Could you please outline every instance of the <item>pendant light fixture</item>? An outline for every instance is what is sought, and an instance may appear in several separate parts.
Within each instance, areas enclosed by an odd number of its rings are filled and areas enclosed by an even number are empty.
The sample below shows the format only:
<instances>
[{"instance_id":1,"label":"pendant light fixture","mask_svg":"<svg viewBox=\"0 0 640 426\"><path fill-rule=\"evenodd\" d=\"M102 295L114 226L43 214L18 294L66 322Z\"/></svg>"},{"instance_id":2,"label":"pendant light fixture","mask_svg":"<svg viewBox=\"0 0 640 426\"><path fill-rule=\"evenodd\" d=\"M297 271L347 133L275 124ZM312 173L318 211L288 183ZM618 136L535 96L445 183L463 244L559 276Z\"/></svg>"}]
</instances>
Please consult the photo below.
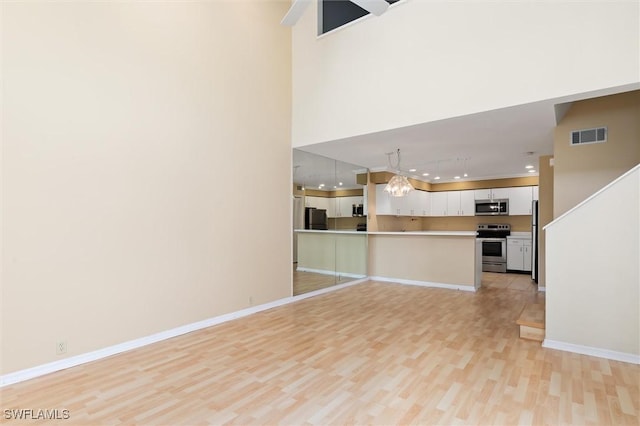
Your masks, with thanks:
<instances>
[{"instance_id":1,"label":"pendant light fixture","mask_svg":"<svg viewBox=\"0 0 640 426\"><path fill-rule=\"evenodd\" d=\"M400 149L397 149L396 153L397 157L397 164L396 169L397 173L392 177L386 186L384 190L386 192L392 196L397 197L402 197L408 195L414 188L405 176L401 175L400 160ZM392 152L387 154L388 156L389 165L393 168L391 164L391 157L394 153Z\"/></svg>"}]
</instances>

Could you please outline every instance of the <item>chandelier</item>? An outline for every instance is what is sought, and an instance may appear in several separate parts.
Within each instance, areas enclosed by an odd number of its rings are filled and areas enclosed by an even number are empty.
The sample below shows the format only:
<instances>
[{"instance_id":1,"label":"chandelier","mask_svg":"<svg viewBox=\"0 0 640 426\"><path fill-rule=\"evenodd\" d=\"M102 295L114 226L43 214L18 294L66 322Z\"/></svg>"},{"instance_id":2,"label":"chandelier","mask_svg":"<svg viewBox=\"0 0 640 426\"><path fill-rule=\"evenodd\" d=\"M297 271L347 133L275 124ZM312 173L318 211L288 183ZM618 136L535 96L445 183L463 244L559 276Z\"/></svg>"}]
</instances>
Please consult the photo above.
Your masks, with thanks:
<instances>
[{"instance_id":1,"label":"chandelier","mask_svg":"<svg viewBox=\"0 0 640 426\"><path fill-rule=\"evenodd\" d=\"M384 189L384 191L395 197L402 197L408 195L414 188L405 176L401 175L400 162L400 149L397 149L396 153L397 157L397 164L396 168L397 172L390 180ZM389 164L391 167L391 157L394 153L392 152L387 154L388 156Z\"/></svg>"}]
</instances>

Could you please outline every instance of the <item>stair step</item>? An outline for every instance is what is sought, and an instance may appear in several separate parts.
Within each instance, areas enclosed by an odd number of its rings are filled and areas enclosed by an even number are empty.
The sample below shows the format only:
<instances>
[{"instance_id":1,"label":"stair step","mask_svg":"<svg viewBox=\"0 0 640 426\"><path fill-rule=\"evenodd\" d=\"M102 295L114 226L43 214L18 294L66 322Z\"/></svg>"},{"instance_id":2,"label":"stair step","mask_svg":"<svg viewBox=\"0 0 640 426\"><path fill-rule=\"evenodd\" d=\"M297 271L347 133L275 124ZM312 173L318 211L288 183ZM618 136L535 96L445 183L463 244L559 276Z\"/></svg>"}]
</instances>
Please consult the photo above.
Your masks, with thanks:
<instances>
[{"instance_id":1,"label":"stair step","mask_svg":"<svg viewBox=\"0 0 640 426\"><path fill-rule=\"evenodd\" d=\"M520 328L520 338L532 340L541 341L544 339L545 322L545 305L542 303L530 303L525 305L516 323Z\"/></svg>"}]
</instances>

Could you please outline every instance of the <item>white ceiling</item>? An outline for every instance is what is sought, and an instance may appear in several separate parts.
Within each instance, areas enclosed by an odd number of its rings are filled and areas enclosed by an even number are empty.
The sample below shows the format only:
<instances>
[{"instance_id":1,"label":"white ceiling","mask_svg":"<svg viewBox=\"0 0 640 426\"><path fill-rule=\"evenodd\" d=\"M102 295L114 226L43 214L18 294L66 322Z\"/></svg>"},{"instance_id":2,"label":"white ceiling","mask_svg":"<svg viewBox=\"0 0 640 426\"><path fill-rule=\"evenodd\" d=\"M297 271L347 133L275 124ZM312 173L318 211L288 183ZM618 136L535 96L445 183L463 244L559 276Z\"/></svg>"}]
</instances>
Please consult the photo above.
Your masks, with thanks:
<instances>
[{"instance_id":1,"label":"white ceiling","mask_svg":"<svg viewBox=\"0 0 640 426\"><path fill-rule=\"evenodd\" d=\"M358 165L352 168L368 168L373 171L394 170L389 165L387 153L401 149L401 168L405 175L431 182L455 181L454 176L461 176L461 180L474 180L533 175L538 173L528 173L525 165L534 165L537 172L539 156L553 154L553 133L556 122L554 104L545 102L531 104L486 112L413 126L302 147L298 149ZM397 162L395 153L391 158L393 167ZM440 174L441 180L432 179ZM429 177L423 177L422 173L429 173ZM468 178L462 177L466 171ZM300 168L300 175L305 172ZM415 168L415 172L408 171Z\"/></svg>"}]
</instances>

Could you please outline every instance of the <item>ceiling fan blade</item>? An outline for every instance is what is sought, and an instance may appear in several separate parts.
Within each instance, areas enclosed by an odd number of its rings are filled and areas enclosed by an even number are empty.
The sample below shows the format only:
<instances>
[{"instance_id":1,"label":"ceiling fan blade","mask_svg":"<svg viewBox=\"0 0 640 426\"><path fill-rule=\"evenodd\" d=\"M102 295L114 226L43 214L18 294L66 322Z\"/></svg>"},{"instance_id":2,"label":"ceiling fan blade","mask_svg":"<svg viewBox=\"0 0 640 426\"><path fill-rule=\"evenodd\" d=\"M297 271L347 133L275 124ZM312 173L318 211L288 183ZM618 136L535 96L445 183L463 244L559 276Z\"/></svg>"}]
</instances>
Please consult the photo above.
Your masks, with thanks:
<instances>
[{"instance_id":1,"label":"ceiling fan blade","mask_svg":"<svg viewBox=\"0 0 640 426\"><path fill-rule=\"evenodd\" d=\"M389 3L384 0L351 0L352 3L354 3L362 8L375 15L378 16L382 15L389 7Z\"/></svg>"},{"instance_id":2,"label":"ceiling fan blade","mask_svg":"<svg viewBox=\"0 0 640 426\"><path fill-rule=\"evenodd\" d=\"M312 0L294 0L289 10L283 19L282 18L281 24L287 26L294 26L301 17L308 6Z\"/></svg>"}]
</instances>

